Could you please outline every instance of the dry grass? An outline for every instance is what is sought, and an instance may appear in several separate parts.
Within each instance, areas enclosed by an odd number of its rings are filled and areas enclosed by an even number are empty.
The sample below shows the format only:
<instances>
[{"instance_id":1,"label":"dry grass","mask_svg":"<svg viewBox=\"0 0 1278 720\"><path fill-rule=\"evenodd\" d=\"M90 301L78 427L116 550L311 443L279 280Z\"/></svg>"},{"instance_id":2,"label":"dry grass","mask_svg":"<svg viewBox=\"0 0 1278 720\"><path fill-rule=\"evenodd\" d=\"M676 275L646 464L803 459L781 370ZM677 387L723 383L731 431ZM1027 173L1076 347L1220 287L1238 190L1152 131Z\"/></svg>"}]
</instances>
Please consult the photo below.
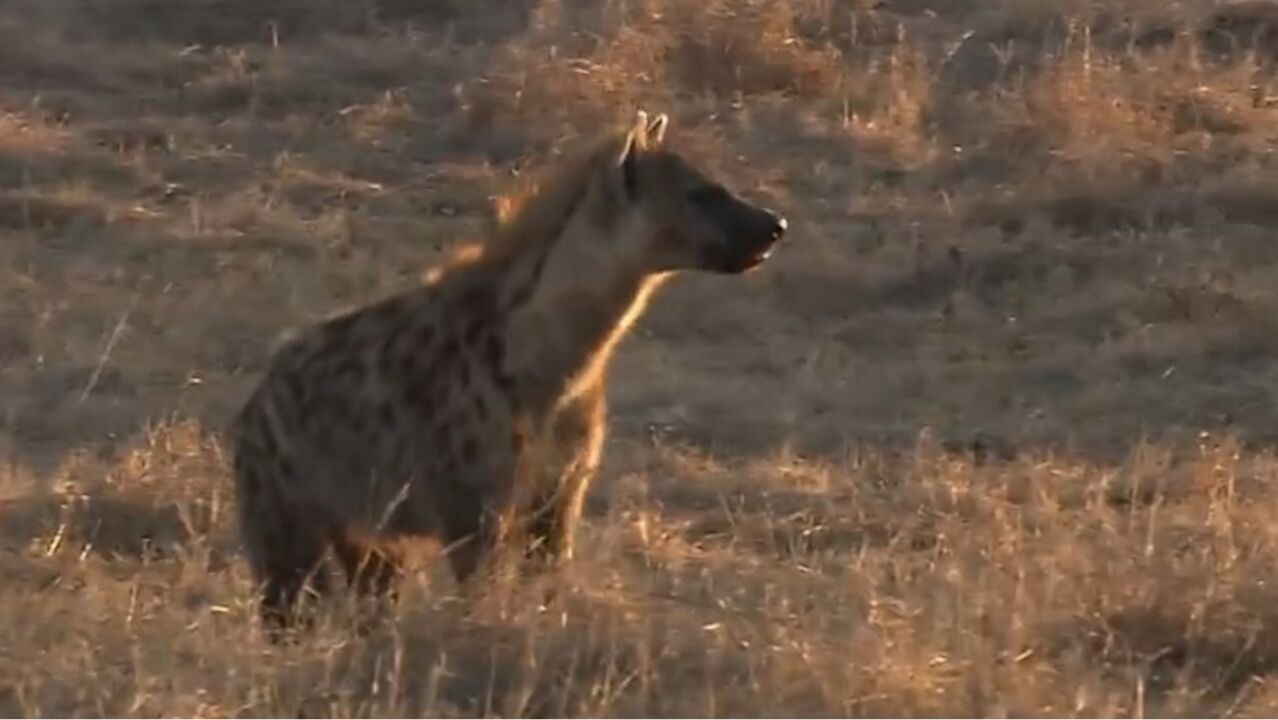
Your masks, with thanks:
<instances>
[{"instance_id":1,"label":"dry grass","mask_svg":"<svg viewBox=\"0 0 1278 720\"><path fill-rule=\"evenodd\" d=\"M1273 141L1278 137L1278 10L1267 2L964 0L567 0L412 3L406 0L11 0L0 8L0 645L0 715L396 715L1271 715L1278 712L1277 438L1278 249L1265 230L1278 219ZM394 620L360 637L343 602L322 608L323 626L298 647L272 648L258 636L236 538L220 430L284 328L416 282L438 253L487 229L493 200L567 137L622 117L638 104L672 113L677 141L748 193L785 210L794 238L767 269L745 280L688 277L669 288L621 351L613 377L613 435L583 533L586 553L565 576L558 604L538 609L539 588L501 587L477 607L459 606L439 571L415 579Z\"/></svg>"}]
</instances>

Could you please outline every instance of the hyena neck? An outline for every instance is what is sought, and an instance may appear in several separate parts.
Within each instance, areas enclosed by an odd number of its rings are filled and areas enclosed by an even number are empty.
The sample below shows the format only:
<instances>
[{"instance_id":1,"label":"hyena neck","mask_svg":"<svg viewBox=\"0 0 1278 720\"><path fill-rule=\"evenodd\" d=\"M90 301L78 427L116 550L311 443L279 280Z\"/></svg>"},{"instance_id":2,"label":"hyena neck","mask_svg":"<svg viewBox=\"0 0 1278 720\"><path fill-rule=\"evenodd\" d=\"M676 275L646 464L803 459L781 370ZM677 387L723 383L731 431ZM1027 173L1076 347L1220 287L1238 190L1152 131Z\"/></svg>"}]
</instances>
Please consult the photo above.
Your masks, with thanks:
<instances>
[{"instance_id":1,"label":"hyena neck","mask_svg":"<svg viewBox=\"0 0 1278 720\"><path fill-rule=\"evenodd\" d=\"M573 401L586 390L602 382L615 347L644 310L652 294L667 276L647 270L641 262L617 255L615 239L588 233L592 237L568 236L532 262L541 266L526 303L513 313L508 323L510 372L522 381L531 406L551 411Z\"/></svg>"}]
</instances>

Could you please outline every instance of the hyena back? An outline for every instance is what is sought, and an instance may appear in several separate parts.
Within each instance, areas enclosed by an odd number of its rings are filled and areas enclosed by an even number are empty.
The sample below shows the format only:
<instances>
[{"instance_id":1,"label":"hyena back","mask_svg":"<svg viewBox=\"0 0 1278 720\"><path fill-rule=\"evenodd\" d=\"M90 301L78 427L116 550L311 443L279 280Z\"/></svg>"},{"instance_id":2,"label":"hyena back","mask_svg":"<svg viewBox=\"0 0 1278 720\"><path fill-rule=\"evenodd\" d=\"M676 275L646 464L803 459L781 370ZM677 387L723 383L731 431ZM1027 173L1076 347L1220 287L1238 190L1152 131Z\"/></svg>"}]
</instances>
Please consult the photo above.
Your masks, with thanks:
<instances>
[{"instance_id":1,"label":"hyena back","mask_svg":"<svg viewBox=\"0 0 1278 720\"><path fill-rule=\"evenodd\" d=\"M495 238L421 286L312 326L280 347L232 426L237 509L250 567L261 588L261 615L273 632L286 626L303 590L324 591L317 567L331 548L352 584L361 593L391 593L400 569L399 547L427 539L445 546L454 576L465 584L506 542L518 537L526 554L547 565L569 558L585 492L598 467L605 426L604 374L613 349L662 280L679 270L739 274L761 265L785 231L785 220L738 198L664 145L666 115L651 120L641 111L632 126L603 136L564 163L555 175L505 220Z\"/></svg>"}]
</instances>

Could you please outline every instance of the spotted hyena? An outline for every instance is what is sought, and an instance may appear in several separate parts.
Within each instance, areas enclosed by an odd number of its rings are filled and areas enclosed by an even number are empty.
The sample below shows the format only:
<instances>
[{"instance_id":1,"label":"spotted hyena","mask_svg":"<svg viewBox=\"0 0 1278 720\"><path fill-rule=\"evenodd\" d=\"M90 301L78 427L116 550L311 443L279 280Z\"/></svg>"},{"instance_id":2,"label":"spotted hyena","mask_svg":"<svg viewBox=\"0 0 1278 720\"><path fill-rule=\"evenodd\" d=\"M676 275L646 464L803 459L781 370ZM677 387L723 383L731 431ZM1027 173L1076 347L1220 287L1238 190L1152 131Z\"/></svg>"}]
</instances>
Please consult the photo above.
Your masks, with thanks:
<instances>
[{"instance_id":1,"label":"spotted hyena","mask_svg":"<svg viewBox=\"0 0 1278 720\"><path fill-rule=\"evenodd\" d=\"M261 585L261 615L273 633L286 626L303 589L323 590L315 569L331 547L354 588L365 593L392 593L406 548L426 539L443 546L456 579L465 585L503 544L518 538L525 556L545 566L569 557L584 494L598 466L605 425L604 373L615 346L663 279L680 270L740 274L764 262L787 228L785 220L732 194L662 143L669 121L640 112L632 125L599 137L572 155L502 223L492 239L428 278L420 287L313 325L282 345L232 426L238 517L252 572Z\"/></svg>"}]
</instances>

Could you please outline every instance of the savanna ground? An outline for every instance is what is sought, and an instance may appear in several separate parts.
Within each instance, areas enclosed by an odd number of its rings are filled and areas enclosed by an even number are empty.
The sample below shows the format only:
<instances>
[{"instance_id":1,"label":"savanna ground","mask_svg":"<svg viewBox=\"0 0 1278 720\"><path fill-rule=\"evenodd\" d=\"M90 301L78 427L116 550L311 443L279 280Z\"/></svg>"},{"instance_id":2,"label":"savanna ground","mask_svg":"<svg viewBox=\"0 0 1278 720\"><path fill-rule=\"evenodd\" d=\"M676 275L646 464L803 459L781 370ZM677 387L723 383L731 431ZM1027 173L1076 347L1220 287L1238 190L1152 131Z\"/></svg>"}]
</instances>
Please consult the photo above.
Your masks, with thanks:
<instances>
[{"instance_id":1,"label":"savanna ground","mask_svg":"<svg viewBox=\"0 0 1278 720\"><path fill-rule=\"evenodd\" d=\"M1115 715L1278 714L1278 362L1278 158L1278 9L1265 3L1003 0L540 0L7 0L0 10L0 713L7 715ZM668 287L622 349L612 376L612 434L581 542L556 604L542 611L537 588L499 587L476 608L460 607L440 571L416 577L392 620L360 638L342 602L323 607L321 628L297 646L270 647L259 635L233 524L222 429L285 328L414 283L440 251L489 227L493 200L570 136L625 118L639 105L672 114L672 138L751 196L786 212L793 234L769 266L746 279L687 277Z\"/></svg>"}]
</instances>

